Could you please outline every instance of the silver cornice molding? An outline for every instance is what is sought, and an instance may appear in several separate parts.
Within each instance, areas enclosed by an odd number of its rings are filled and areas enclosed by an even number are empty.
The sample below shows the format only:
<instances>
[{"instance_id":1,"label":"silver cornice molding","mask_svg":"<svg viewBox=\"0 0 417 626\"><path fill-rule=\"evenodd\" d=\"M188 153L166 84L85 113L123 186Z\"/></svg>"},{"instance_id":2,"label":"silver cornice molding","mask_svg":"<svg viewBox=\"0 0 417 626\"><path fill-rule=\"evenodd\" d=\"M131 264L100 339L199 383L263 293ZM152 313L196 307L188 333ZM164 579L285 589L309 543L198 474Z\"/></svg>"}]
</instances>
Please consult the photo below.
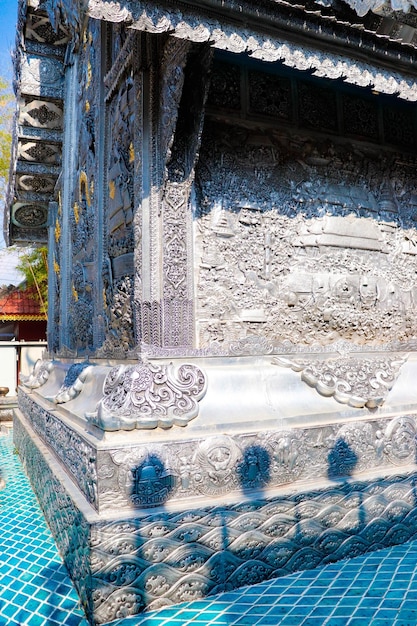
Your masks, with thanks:
<instances>
[{"instance_id":1,"label":"silver cornice molding","mask_svg":"<svg viewBox=\"0 0 417 626\"><path fill-rule=\"evenodd\" d=\"M378 13L384 12L384 14L394 12L398 12L408 13L412 7L417 9L417 3L413 0L391 0L386 2L379 0L344 0L359 16L365 16L370 11Z\"/></svg>"},{"instance_id":2,"label":"silver cornice molding","mask_svg":"<svg viewBox=\"0 0 417 626\"><path fill-rule=\"evenodd\" d=\"M166 6L157 6L148 2L103 2L99 0L90 0L88 6L89 17L115 22L128 22L133 29L156 34L168 33L178 38L200 43L209 42L214 48L238 54L246 53L253 58L268 62L282 62L289 67L303 71L310 70L316 76L331 79L341 79L345 82L363 87L369 87L383 94L397 94L400 98L411 101L417 101L417 83L415 78L402 71L393 71L334 51L320 50L310 45L301 45L281 36L226 22L222 18L197 16L196 10L175 10Z\"/></svg>"}]
</instances>

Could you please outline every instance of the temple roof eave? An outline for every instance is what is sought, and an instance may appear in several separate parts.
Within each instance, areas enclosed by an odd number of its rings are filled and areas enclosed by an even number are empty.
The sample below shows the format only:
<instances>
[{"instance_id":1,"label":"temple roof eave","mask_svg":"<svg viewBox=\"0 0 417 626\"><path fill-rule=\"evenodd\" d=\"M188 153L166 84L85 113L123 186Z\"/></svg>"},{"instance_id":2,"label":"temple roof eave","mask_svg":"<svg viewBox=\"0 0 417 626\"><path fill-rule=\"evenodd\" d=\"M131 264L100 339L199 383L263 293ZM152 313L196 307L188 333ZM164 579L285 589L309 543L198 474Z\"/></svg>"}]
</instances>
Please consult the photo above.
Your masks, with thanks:
<instances>
[{"instance_id":1,"label":"temple roof eave","mask_svg":"<svg viewBox=\"0 0 417 626\"><path fill-rule=\"evenodd\" d=\"M333 80L338 80L410 101L417 101L417 11L393 15L391 10L399 2L405 11L414 0L391 0L392 5L378 5L377 0L233 0L226 3L222 0L63 0L20 0L15 60L17 93L19 108L15 138L14 153L4 226L5 239L12 243L45 242L47 225L50 221L50 203L56 201L56 184L61 168L61 153L63 126L65 59L69 50L76 51L88 18L124 23L132 29L155 34L167 34L177 38L209 45L216 49L272 63L278 62L296 70ZM366 1L371 9L379 11L380 15L361 19L354 11L363 12Z\"/></svg>"},{"instance_id":2,"label":"temple roof eave","mask_svg":"<svg viewBox=\"0 0 417 626\"><path fill-rule=\"evenodd\" d=\"M294 39L295 27L293 22L285 31L281 22L278 29L279 6L285 5L300 8L300 6L281 0L262 2L256 8L254 3L239 3L242 10L238 12L238 2L230 2L226 11L223 3L216 0L176 3L176 9L169 3L143 1L127 2L106 2L102 0L89 0L87 10L90 17L116 22L125 22L133 29L157 34L166 33L181 39L185 39L198 43L207 43L217 49L239 54L244 53L252 58L268 62L281 62L290 67L302 71L310 71L316 76L331 79L339 79L358 86L367 87L384 94L395 95L408 101L417 101L417 83L411 62L407 72L402 67L396 50L391 58L386 48L382 54L383 62L377 58L377 50L372 56L368 50L349 50L348 46L341 47L342 41L326 41L323 31L315 33L305 30L304 37L314 35L308 44L300 39L301 31ZM271 6L275 6L275 22L271 17ZM390 60L393 66L389 68Z\"/></svg>"}]
</instances>

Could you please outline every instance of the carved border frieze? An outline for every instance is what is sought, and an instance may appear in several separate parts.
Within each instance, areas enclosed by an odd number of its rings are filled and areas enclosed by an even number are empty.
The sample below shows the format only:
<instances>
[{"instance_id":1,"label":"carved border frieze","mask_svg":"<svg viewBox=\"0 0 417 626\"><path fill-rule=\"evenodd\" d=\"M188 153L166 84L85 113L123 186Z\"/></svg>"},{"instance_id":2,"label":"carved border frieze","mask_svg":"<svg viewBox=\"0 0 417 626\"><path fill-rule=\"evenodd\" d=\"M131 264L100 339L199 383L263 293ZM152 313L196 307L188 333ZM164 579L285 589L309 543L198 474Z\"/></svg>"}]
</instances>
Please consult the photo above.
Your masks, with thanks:
<instances>
[{"instance_id":1,"label":"carved border frieze","mask_svg":"<svg viewBox=\"0 0 417 626\"><path fill-rule=\"evenodd\" d=\"M88 14L94 18L118 22L125 21L130 23L132 28L153 33L164 33L168 32L178 38L200 43L209 42L213 47L239 54L246 52L254 58L270 62L282 61L288 66L303 71L312 70L316 76L342 80L363 87L369 86L382 93L391 94L397 93L399 97L412 101L417 100L417 82L409 75L385 69L369 63L327 51L321 51L311 46L297 44L254 30L249 27L236 29L236 26L219 21L212 17L208 18L188 10L174 12L147 2L135 2L134 11L118 2L106 3L97 1L89 3Z\"/></svg>"},{"instance_id":2,"label":"carved border frieze","mask_svg":"<svg viewBox=\"0 0 417 626\"><path fill-rule=\"evenodd\" d=\"M56 475L50 468L43 455L39 450L20 419L16 419L13 430L13 438L21 460L30 479L42 509L67 568L73 580L83 606L87 614L91 614L92 606L89 585L91 572L90 565L90 548L89 544L90 526Z\"/></svg>"},{"instance_id":3,"label":"carved border frieze","mask_svg":"<svg viewBox=\"0 0 417 626\"><path fill-rule=\"evenodd\" d=\"M55 415L41 406L23 391L19 389L18 398L18 406L35 431L45 443L55 454L73 480L78 486L90 504L98 509L97 468L97 453L94 447L81 437L71 428L66 425Z\"/></svg>"},{"instance_id":4,"label":"carved border frieze","mask_svg":"<svg viewBox=\"0 0 417 626\"><path fill-rule=\"evenodd\" d=\"M18 38L15 56L15 64L18 90L17 97L19 110L16 121L15 138L16 143L15 164L15 172L21 176L11 182L8 202L10 215L8 236L12 242L19 241L43 242L47 239L48 207L49 203L55 200L55 181L60 173L62 144L64 81L65 70L64 63L65 47L70 39L69 30L56 19L55 11L45 2L41 7L25 6L19 14L18 32L25 37L24 41ZM26 178L30 182L30 189L22 182ZM50 8L51 16L46 15Z\"/></svg>"},{"instance_id":5,"label":"carved border frieze","mask_svg":"<svg viewBox=\"0 0 417 626\"><path fill-rule=\"evenodd\" d=\"M104 84L106 88L106 94L105 99L109 100L113 97L114 93L123 74L132 63L135 50L134 47L137 33L133 32L129 32L116 60L109 71L104 78Z\"/></svg>"},{"instance_id":6,"label":"carved border frieze","mask_svg":"<svg viewBox=\"0 0 417 626\"><path fill-rule=\"evenodd\" d=\"M271 488L300 481L313 481L357 475L367 471L412 465L415 459L417 426L415 414L398 417L356 421L309 428L294 428L238 435L210 435L203 439L171 442L167 444L151 444L137 445L122 449L111 449L100 454L98 471L100 510L110 510L116 501L121 508L144 508L162 505L169 501L176 502L190 498L195 499L216 498L229 494L237 495L241 491Z\"/></svg>"}]
</instances>

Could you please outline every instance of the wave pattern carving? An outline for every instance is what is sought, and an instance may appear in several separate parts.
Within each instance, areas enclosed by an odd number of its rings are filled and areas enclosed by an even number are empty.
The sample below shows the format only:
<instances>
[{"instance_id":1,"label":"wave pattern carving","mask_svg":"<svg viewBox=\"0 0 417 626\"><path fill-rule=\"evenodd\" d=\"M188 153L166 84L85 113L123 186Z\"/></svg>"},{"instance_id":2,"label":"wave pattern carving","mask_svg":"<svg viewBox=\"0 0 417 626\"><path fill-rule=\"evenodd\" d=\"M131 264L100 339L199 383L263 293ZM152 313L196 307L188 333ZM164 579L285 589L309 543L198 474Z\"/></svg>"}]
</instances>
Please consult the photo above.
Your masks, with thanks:
<instances>
[{"instance_id":1,"label":"wave pattern carving","mask_svg":"<svg viewBox=\"0 0 417 626\"><path fill-rule=\"evenodd\" d=\"M410 540L417 535L416 495L412 485L416 475L398 476L372 483L359 482L339 484L327 489L227 507L204 508L176 514L160 513L140 519L98 524L91 530L91 560L94 610L98 624L121 615L121 604L128 615L202 597L301 570L310 568Z\"/></svg>"},{"instance_id":2,"label":"wave pattern carving","mask_svg":"<svg viewBox=\"0 0 417 626\"><path fill-rule=\"evenodd\" d=\"M50 469L24 425L17 415L15 435L16 444L70 573L77 583L82 601L91 622L102 624L120 618L194 599L350 557L411 540L417 537L417 495L415 491L417 472L398 474L372 481L340 480L314 490L289 492L270 498L258 491L259 498L244 503L193 508L175 512L161 508L135 519L124 518L88 524Z\"/></svg>"}]
</instances>

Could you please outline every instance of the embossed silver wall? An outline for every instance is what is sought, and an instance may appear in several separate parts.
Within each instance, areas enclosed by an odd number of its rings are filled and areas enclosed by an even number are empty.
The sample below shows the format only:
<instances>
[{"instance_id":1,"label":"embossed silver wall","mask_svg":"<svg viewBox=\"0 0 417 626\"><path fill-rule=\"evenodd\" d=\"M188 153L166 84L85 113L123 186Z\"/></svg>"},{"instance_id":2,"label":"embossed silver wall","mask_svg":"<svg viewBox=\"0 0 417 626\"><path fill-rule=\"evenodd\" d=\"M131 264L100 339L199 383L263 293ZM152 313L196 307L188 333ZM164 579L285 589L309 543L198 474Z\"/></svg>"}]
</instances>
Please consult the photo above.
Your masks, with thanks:
<instances>
[{"instance_id":1,"label":"embossed silver wall","mask_svg":"<svg viewBox=\"0 0 417 626\"><path fill-rule=\"evenodd\" d=\"M396 341L412 347L417 331L414 314L417 294L415 264L417 227L416 214L417 182L414 177L414 157L395 152L375 154L375 148L357 150L352 145L316 140L301 132L295 140L289 131L262 132L229 125L206 122L198 169L199 199L197 206L196 245L197 321L199 343L201 347L227 346L238 340L258 338L279 351L285 345L318 347L342 340L364 347L392 345Z\"/></svg>"},{"instance_id":2,"label":"embossed silver wall","mask_svg":"<svg viewBox=\"0 0 417 626\"><path fill-rule=\"evenodd\" d=\"M209 0L202 2L141 1L21 0L16 65L20 99L15 168L6 227L15 241L43 240L48 227L50 278L48 352L21 385L14 438L91 622L101 624L123 616L236 587L411 539L416 536L416 423L417 186L415 149L417 145L417 21L413 13L354 17L343 3L289 3Z\"/></svg>"}]
</instances>

